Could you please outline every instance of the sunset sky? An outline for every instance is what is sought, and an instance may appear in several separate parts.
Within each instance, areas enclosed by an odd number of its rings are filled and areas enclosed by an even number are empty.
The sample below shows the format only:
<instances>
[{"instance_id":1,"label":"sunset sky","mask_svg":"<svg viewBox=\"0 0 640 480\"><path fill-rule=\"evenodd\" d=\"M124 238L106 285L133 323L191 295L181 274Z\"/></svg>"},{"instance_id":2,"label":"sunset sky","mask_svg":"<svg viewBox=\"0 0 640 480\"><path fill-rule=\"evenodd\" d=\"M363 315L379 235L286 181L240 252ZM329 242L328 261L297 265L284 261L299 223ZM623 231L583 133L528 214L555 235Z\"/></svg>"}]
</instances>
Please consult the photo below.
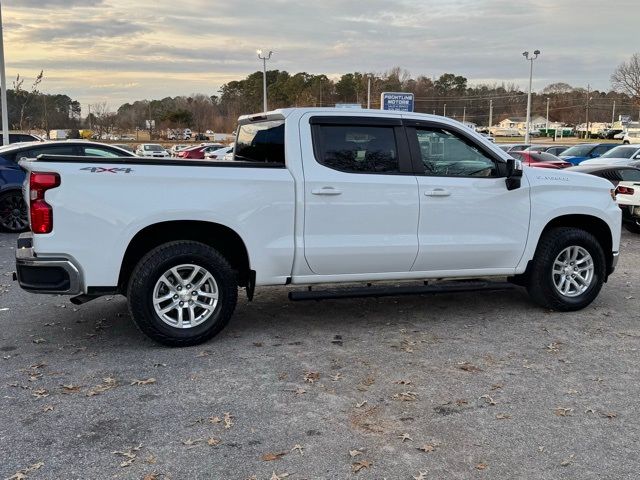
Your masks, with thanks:
<instances>
[{"instance_id":1,"label":"sunset sky","mask_svg":"<svg viewBox=\"0 0 640 480\"><path fill-rule=\"evenodd\" d=\"M42 68L46 75L41 90L51 93L65 93L85 104L106 100L113 108L131 100L197 93L216 94L220 86L262 68L255 54L256 47L276 51L268 68L295 72L326 73L333 77L349 71L382 72L396 65L407 69L414 75L437 76L448 71L466 76L471 83L511 81L525 89L528 79L528 65L520 54L525 50L542 49L542 55L536 63L534 89L560 80L575 85L609 90L612 69L640 49L638 38L640 7L639 0L618 0L613 3L589 0L536 0L524 2L501 0L376 0L268 1L170 0L138 1L126 0L6 0L2 2L7 72L10 85L17 72L31 80Z\"/></svg>"}]
</instances>

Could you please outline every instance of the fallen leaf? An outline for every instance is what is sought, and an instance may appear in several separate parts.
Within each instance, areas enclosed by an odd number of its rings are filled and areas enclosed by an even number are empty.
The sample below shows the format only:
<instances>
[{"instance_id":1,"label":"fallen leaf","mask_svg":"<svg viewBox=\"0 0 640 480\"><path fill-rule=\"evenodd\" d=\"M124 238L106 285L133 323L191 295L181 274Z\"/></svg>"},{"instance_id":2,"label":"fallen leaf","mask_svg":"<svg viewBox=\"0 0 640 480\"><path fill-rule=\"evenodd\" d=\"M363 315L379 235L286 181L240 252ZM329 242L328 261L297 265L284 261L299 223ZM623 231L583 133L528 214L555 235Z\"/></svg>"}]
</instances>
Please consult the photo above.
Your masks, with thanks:
<instances>
[{"instance_id":1,"label":"fallen leaf","mask_svg":"<svg viewBox=\"0 0 640 480\"><path fill-rule=\"evenodd\" d=\"M355 457L364 453L358 450L350 450L349 453L351 457Z\"/></svg>"},{"instance_id":2,"label":"fallen leaf","mask_svg":"<svg viewBox=\"0 0 640 480\"><path fill-rule=\"evenodd\" d=\"M212 352L208 350L204 350L196 355L196 357L205 357L210 355L211 353Z\"/></svg>"},{"instance_id":3,"label":"fallen leaf","mask_svg":"<svg viewBox=\"0 0 640 480\"><path fill-rule=\"evenodd\" d=\"M404 401L415 401L417 398L417 393L413 392L403 392L398 394L395 394L391 397L395 400Z\"/></svg>"},{"instance_id":4,"label":"fallen leaf","mask_svg":"<svg viewBox=\"0 0 640 480\"><path fill-rule=\"evenodd\" d=\"M211 437L207 440L207 444L210 446L216 446L220 445L221 441L220 439L217 439L213 437Z\"/></svg>"},{"instance_id":5,"label":"fallen leaf","mask_svg":"<svg viewBox=\"0 0 640 480\"><path fill-rule=\"evenodd\" d=\"M413 441L412 437L408 434L406 433L404 433L400 435L399 434L397 438L400 438L403 444L406 440Z\"/></svg>"},{"instance_id":6,"label":"fallen leaf","mask_svg":"<svg viewBox=\"0 0 640 480\"><path fill-rule=\"evenodd\" d=\"M149 378L145 380L134 379L131 383L130 385L134 386L134 385L138 386L152 384L156 383L156 379L154 378Z\"/></svg>"},{"instance_id":7,"label":"fallen leaf","mask_svg":"<svg viewBox=\"0 0 640 480\"><path fill-rule=\"evenodd\" d=\"M343 377L341 373L339 372L332 376L331 375L331 380L334 381L338 381L342 379Z\"/></svg>"},{"instance_id":8,"label":"fallen leaf","mask_svg":"<svg viewBox=\"0 0 640 480\"><path fill-rule=\"evenodd\" d=\"M261 458L262 461L274 461L279 460L289 452L279 452L277 453L267 453L262 455Z\"/></svg>"},{"instance_id":9,"label":"fallen leaf","mask_svg":"<svg viewBox=\"0 0 640 480\"><path fill-rule=\"evenodd\" d=\"M363 469L369 469L372 464L372 462L365 460L360 460L362 461L354 462L352 465L352 470L355 474L356 473Z\"/></svg>"},{"instance_id":10,"label":"fallen leaf","mask_svg":"<svg viewBox=\"0 0 640 480\"><path fill-rule=\"evenodd\" d=\"M563 466L568 466L573 463L573 460L575 455L573 454L571 454L571 455L563 460L560 465Z\"/></svg>"},{"instance_id":11,"label":"fallen leaf","mask_svg":"<svg viewBox=\"0 0 640 480\"><path fill-rule=\"evenodd\" d=\"M418 446L418 450L424 451L426 453L433 452L435 449L435 445L433 444L424 444L423 446L419 447Z\"/></svg>"},{"instance_id":12,"label":"fallen leaf","mask_svg":"<svg viewBox=\"0 0 640 480\"><path fill-rule=\"evenodd\" d=\"M291 449L292 453L294 451L298 451L302 457L303 454L304 455L303 451L304 449L305 448L298 444L297 444Z\"/></svg>"},{"instance_id":13,"label":"fallen leaf","mask_svg":"<svg viewBox=\"0 0 640 480\"><path fill-rule=\"evenodd\" d=\"M97 386L89 390L85 395L90 397L97 395L113 388L117 386L117 382L115 378L111 377L104 377L103 380L104 383Z\"/></svg>"},{"instance_id":14,"label":"fallen leaf","mask_svg":"<svg viewBox=\"0 0 640 480\"><path fill-rule=\"evenodd\" d=\"M77 385L69 384L67 385L62 385L63 391L62 393L75 393L79 392L81 387Z\"/></svg>"},{"instance_id":15,"label":"fallen leaf","mask_svg":"<svg viewBox=\"0 0 640 480\"><path fill-rule=\"evenodd\" d=\"M231 427L233 424L233 418L234 418L232 414L228 412L226 412L223 417L224 423L224 428L227 429L231 428Z\"/></svg>"},{"instance_id":16,"label":"fallen leaf","mask_svg":"<svg viewBox=\"0 0 640 480\"><path fill-rule=\"evenodd\" d=\"M563 417L570 416L574 409L570 408L567 408L559 407L554 410L555 415L558 416Z\"/></svg>"},{"instance_id":17,"label":"fallen leaf","mask_svg":"<svg viewBox=\"0 0 640 480\"><path fill-rule=\"evenodd\" d=\"M486 469L488 465L484 463L478 463L475 468L478 470L484 470Z\"/></svg>"},{"instance_id":18,"label":"fallen leaf","mask_svg":"<svg viewBox=\"0 0 640 480\"><path fill-rule=\"evenodd\" d=\"M46 340L42 338L36 338L38 339L33 339L32 342L36 344L46 343Z\"/></svg>"},{"instance_id":19,"label":"fallen leaf","mask_svg":"<svg viewBox=\"0 0 640 480\"><path fill-rule=\"evenodd\" d=\"M491 386L491 390L497 390L503 388L503 386L505 385L497 383L499 384L494 384Z\"/></svg>"},{"instance_id":20,"label":"fallen leaf","mask_svg":"<svg viewBox=\"0 0 640 480\"><path fill-rule=\"evenodd\" d=\"M202 439L193 439L189 438L189 439L182 441L182 444L188 446L188 447L192 447L197 445L203 441Z\"/></svg>"},{"instance_id":21,"label":"fallen leaf","mask_svg":"<svg viewBox=\"0 0 640 480\"><path fill-rule=\"evenodd\" d=\"M34 396L37 398L45 398L49 396L49 394L47 390L45 389L37 389L39 390L34 390L32 394Z\"/></svg>"},{"instance_id":22,"label":"fallen leaf","mask_svg":"<svg viewBox=\"0 0 640 480\"><path fill-rule=\"evenodd\" d=\"M274 470L270 479L271 480L281 480L289 476L289 474L287 473L276 474Z\"/></svg>"},{"instance_id":23,"label":"fallen leaf","mask_svg":"<svg viewBox=\"0 0 640 480\"><path fill-rule=\"evenodd\" d=\"M394 384L403 385L412 385L412 382L408 380L398 380L393 382Z\"/></svg>"},{"instance_id":24,"label":"fallen leaf","mask_svg":"<svg viewBox=\"0 0 640 480\"><path fill-rule=\"evenodd\" d=\"M53 405L45 405L42 409L43 412L47 412L55 410Z\"/></svg>"},{"instance_id":25,"label":"fallen leaf","mask_svg":"<svg viewBox=\"0 0 640 480\"><path fill-rule=\"evenodd\" d=\"M607 418L612 419L617 417L617 413L613 412L603 412L602 415Z\"/></svg>"},{"instance_id":26,"label":"fallen leaf","mask_svg":"<svg viewBox=\"0 0 640 480\"><path fill-rule=\"evenodd\" d=\"M502 420L505 419L510 419L511 417L511 415L510 414L498 413L500 414L496 414L496 419Z\"/></svg>"},{"instance_id":27,"label":"fallen leaf","mask_svg":"<svg viewBox=\"0 0 640 480\"><path fill-rule=\"evenodd\" d=\"M361 408L362 407L369 402L366 401L368 400L365 400L359 403L356 403L355 407L357 408Z\"/></svg>"},{"instance_id":28,"label":"fallen leaf","mask_svg":"<svg viewBox=\"0 0 640 480\"><path fill-rule=\"evenodd\" d=\"M143 480L158 480L158 474L156 473L148 473L150 474L146 474L143 478Z\"/></svg>"},{"instance_id":29,"label":"fallen leaf","mask_svg":"<svg viewBox=\"0 0 640 480\"><path fill-rule=\"evenodd\" d=\"M476 373L482 371L482 369L468 362L462 362L458 364L458 368L461 370L469 372Z\"/></svg>"},{"instance_id":30,"label":"fallen leaf","mask_svg":"<svg viewBox=\"0 0 640 480\"><path fill-rule=\"evenodd\" d=\"M480 396L479 399L483 399L487 402L486 403L492 406L498 405L497 404L497 403L492 397L487 394Z\"/></svg>"},{"instance_id":31,"label":"fallen leaf","mask_svg":"<svg viewBox=\"0 0 640 480\"><path fill-rule=\"evenodd\" d=\"M20 470L10 477L5 480L21 480L26 479L28 474L40 469L44 466L44 462L38 462L30 466Z\"/></svg>"},{"instance_id":32,"label":"fallen leaf","mask_svg":"<svg viewBox=\"0 0 640 480\"><path fill-rule=\"evenodd\" d=\"M320 378L320 373L318 372L309 371L304 373L304 382L312 384Z\"/></svg>"},{"instance_id":33,"label":"fallen leaf","mask_svg":"<svg viewBox=\"0 0 640 480\"><path fill-rule=\"evenodd\" d=\"M413 476L413 479L416 480L426 480L425 474L426 476L427 472L425 472L419 471L417 476Z\"/></svg>"}]
</instances>

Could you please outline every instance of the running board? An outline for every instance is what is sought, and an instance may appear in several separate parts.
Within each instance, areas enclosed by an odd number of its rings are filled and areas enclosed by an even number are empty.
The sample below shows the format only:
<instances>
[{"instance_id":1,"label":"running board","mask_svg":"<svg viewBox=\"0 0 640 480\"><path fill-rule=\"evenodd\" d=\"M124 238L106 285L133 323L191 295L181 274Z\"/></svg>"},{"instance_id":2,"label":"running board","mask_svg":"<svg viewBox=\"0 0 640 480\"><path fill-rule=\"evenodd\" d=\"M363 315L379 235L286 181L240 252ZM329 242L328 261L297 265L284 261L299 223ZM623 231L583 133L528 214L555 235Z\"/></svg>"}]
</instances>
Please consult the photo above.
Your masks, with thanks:
<instances>
[{"instance_id":1,"label":"running board","mask_svg":"<svg viewBox=\"0 0 640 480\"><path fill-rule=\"evenodd\" d=\"M387 286L383 285L377 286L357 287L345 287L334 289L320 290L314 291L311 287L306 291L297 291L289 292L288 296L291 301L338 299L372 297L400 296L411 295L426 295L448 293L461 293L477 291L495 291L515 289L513 283L505 282L477 281L467 281L465 282L442 282L432 285L428 285L426 281L423 285L394 286Z\"/></svg>"}]
</instances>

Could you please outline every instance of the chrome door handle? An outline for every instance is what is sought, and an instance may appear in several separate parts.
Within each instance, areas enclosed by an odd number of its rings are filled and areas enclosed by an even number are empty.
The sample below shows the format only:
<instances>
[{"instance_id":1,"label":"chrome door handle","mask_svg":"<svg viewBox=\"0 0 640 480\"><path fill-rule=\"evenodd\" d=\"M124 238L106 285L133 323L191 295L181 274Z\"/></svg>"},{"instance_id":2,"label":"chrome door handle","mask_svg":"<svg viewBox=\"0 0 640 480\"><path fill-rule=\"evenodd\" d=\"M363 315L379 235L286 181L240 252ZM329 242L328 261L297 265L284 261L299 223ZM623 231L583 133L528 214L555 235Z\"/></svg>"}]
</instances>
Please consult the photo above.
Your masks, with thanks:
<instances>
[{"instance_id":1,"label":"chrome door handle","mask_svg":"<svg viewBox=\"0 0 640 480\"><path fill-rule=\"evenodd\" d=\"M314 195L325 195L330 196L339 195L343 192L333 187L326 186L327 187L317 188L319 189L314 189L310 192Z\"/></svg>"},{"instance_id":2,"label":"chrome door handle","mask_svg":"<svg viewBox=\"0 0 640 480\"><path fill-rule=\"evenodd\" d=\"M435 189L423 192L425 196L437 197L441 197L450 196L451 192L445 189L441 188L435 188Z\"/></svg>"}]
</instances>

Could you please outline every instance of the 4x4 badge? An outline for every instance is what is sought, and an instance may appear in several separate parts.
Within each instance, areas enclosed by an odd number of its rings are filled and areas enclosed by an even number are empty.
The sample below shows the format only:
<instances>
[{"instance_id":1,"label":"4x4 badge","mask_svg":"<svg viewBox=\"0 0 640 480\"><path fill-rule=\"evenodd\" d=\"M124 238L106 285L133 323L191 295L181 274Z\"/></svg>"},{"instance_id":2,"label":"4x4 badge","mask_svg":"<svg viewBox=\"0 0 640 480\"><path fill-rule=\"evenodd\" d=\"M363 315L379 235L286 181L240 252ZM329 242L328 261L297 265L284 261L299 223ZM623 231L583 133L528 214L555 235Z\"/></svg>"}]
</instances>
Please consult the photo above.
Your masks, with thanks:
<instances>
[{"instance_id":1,"label":"4x4 badge","mask_svg":"<svg viewBox=\"0 0 640 480\"><path fill-rule=\"evenodd\" d=\"M89 171L92 173L115 173L113 174L122 173L129 173L133 172L133 168L121 168L115 167L111 168L97 167L84 167L79 170L84 170Z\"/></svg>"}]
</instances>

